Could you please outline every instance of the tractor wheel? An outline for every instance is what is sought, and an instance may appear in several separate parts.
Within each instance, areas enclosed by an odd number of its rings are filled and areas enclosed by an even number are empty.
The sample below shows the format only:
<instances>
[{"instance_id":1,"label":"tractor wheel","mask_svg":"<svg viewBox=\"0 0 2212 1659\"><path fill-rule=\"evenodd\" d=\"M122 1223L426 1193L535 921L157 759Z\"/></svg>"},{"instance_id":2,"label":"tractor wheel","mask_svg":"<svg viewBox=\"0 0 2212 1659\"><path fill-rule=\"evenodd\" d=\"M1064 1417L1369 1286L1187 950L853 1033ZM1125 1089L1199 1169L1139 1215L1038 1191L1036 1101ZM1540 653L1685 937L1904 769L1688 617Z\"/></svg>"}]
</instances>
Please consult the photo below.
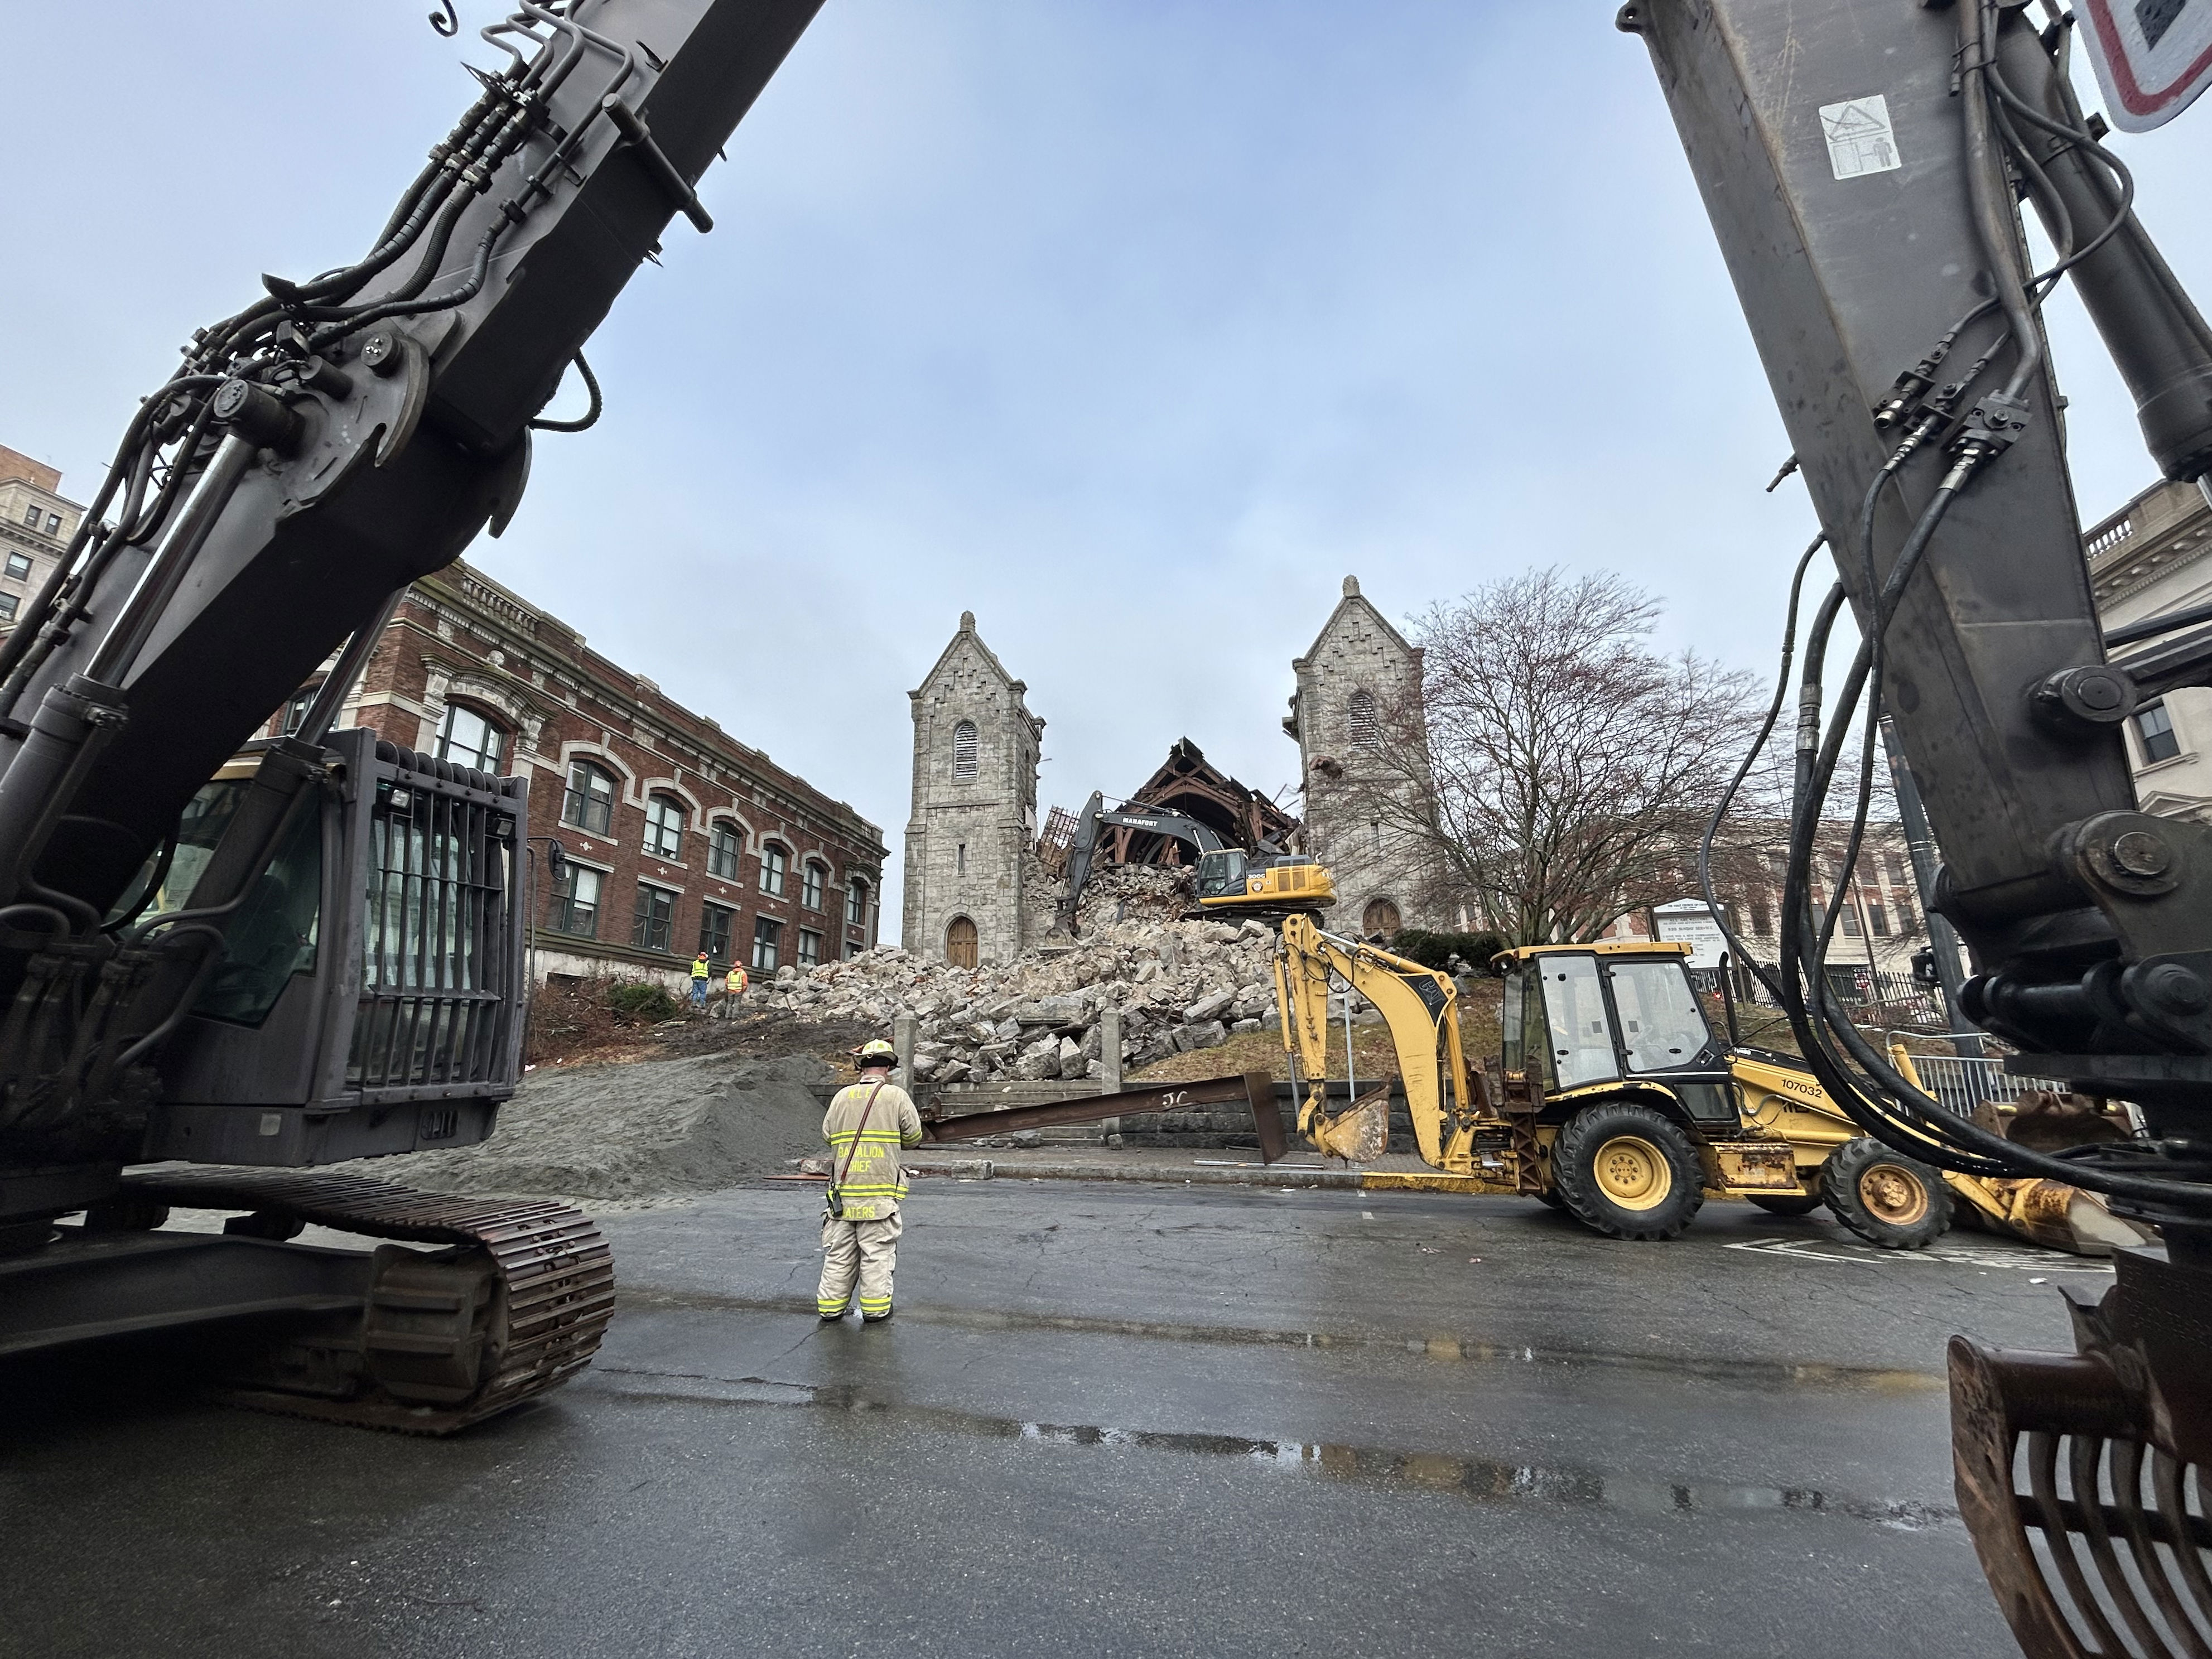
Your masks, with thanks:
<instances>
[{"instance_id":1,"label":"tractor wheel","mask_svg":"<svg viewBox=\"0 0 2212 1659\"><path fill-rule=\"evenodd\" d=\"M1548 1186L1536 1194L1541 1202L1553 1209L1564 1211L1566 1206L1556 1186Z\"/></svg>"},{"instance_id":2,"label":"tractor wheel","mask_svg":"<svg viewBox=\"0 0 2212 1659\"><path fill-rule=\"evenodd\" d=\"M1769 1212L1787 1217L1802 1217L1819 1208L1826 1200L1817 1192L1813 1194L1766 1194L1749 1195L1749 1203Z\"/></svg>"},{"instance_id":3,"label":"tractor wheel","mask_svg":"<svg viewBox=\"0 0 2212 1659\"><path fill-rule=\"evenodd\" d=\"M1822 1166L1820 1183L1825 1201L1837 1219L1861 1238L1884 1249L1921 1249L1938 1239L1950 1227L1954 1205L1951 1191L1934 1168L1894 1152L1874 1139L1861 1137L1836 1148Z\"/></svg>"},{"instance_id":4,"label":"tractor wheel","mask_svg":"<svg viewBox=\"0 0 2212 1659\"><path fill-rule=\"evenodd\" d=\"M1700 1208L1704 1199L1704 1173L1694 1146L1682 1128L1654 1109L1625 1102L1591 1105L1570 1120L1559 1133L1552 1157L1555 1179L1565 1207L1584 1224L1608 1237L1645 1241L1669 1239L1680 1235Z\"/></svg>"}]
</instances>

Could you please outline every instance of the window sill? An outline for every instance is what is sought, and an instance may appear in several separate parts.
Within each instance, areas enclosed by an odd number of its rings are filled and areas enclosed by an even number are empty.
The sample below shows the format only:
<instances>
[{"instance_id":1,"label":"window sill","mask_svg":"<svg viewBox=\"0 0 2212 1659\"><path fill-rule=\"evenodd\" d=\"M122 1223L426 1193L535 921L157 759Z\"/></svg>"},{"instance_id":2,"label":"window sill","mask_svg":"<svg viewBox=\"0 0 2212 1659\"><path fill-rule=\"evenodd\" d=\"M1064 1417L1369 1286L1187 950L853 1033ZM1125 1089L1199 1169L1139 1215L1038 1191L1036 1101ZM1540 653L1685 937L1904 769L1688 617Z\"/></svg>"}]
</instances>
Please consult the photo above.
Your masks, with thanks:
<instances>
[{"instance_id":1,"label":"window sill","mask_svg":"<svg viewBox=\"0 0 2212 1659\"><path fill-rule=\"evenodd\" d=\"M2199 759L2196 751L2185 750L2158 760L2146 762L2136 769L2136 775L2140 776L2180 767Z\"/></svg>"}]
</instances>

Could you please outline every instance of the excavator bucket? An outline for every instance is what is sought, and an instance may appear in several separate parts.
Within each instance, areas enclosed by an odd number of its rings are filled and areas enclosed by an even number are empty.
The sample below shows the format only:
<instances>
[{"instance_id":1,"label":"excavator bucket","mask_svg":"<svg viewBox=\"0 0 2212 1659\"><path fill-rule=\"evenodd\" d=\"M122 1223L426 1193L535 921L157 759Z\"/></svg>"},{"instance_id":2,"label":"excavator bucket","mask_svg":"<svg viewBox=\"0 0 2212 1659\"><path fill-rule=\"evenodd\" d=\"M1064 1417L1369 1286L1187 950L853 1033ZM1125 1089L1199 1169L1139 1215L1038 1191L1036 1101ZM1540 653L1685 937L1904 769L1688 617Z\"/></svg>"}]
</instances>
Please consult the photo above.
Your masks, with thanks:
<instances>
[{"instance_id":1,"label":"excavator bucket","mask_svg":"<svg viewBox=\"0 0 2212 1659\"><path fill-rule=\"evenodd\" d=\"M1388 1144L1389 1086L1387 1081L1355 1100L1349 1108L1332 1116L1325 1115L1310 1104L1305 1128L1310 1141L1322 1154L1340 1158L1352 1164L1372 1163L1382 1157Z\"/></svg>"},{"instance_id":2,"label":"excavator bucket","mask_svg":"<svg viewBox=\"0 0 2212 1659\"><path fill-rule=\"evenodd\" d=\"M2212 1618L2212 1534L2201 1513L2212 1451L2212 1398L2201 1363L2201 1309L2191 1267L2170 1262L2165 1248L2117 1251L2118 1282L2094 1301L2086 1291L2068 1291L2078 1351L2073 1355L2006 1352L1956 1335L1949 1350L1954 1474L1960 1507L1991 1585L2024 1652L2035 1659L2203 1653Z\"/></svg>"}]
</instances>

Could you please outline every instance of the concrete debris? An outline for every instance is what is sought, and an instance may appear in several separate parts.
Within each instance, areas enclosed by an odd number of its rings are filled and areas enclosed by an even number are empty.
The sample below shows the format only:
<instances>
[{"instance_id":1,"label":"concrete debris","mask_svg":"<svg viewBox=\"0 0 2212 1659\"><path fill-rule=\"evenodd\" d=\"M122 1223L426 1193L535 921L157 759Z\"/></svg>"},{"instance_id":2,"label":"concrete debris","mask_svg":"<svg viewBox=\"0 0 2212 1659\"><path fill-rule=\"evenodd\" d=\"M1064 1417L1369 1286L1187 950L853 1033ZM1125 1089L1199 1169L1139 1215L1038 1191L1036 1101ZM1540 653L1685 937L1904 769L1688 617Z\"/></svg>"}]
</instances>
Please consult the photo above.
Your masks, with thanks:
<instances>
[{"instance_id":1,"label":"concrete debris","mask_svg":"<svg viewBox=\"0 0 2212 1659\"><path fill-rule=\"evenodd\" d=\"M1249 1030L1274 1021L1273 931L1259 921L1181 921L1177 911L1112 919L1113 907L1072 942L1054 942L1005 964L964 969L890 947L800 972L748 1000L809 1021L878 1020L888 1036L894 1018L911 1012L920 1022L914 1066L916 1080L939 1085L1098 1077L1105 1071L1102 1015L1109 1006L1121 1012L1121 1066L1133 1070L1176 1053L1219 1046L1232 1030ZM1187 873L1172 870L1126 867L1103 872L1101 879L1133 905L1159 898Z\"/></svg>"}]
</instances>

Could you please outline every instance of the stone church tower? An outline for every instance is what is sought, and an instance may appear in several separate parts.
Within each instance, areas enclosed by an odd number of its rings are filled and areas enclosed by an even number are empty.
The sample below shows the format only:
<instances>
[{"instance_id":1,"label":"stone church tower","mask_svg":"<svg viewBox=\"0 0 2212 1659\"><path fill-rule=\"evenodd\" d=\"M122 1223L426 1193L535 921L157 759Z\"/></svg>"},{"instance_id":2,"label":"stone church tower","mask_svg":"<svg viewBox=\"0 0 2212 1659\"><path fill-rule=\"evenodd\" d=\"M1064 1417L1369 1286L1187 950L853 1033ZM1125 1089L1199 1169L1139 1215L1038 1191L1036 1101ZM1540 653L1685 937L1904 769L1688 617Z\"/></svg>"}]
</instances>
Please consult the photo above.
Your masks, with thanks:
<instances>
[{"instance_id":1,"label":"stone church tower","mask_svg":"<svg viewBox=\"0 0 2212 1659\"><path fill-rule=\"evenodd\" d=\"M1437 864L1430 849L1410 843L1378 814L1371 803L1376 788L1410 793L1416 781L1382 754L1386 720L1421 687L1422 656L1362 593L1356 576L1345 577L1340 603L1306 653L1292 661L1297 686L1283 729L1299 744L1304 805L1304 848L1331 869L1339 897L1324 926L1339 933L1389 935L1399 927L1448 928L1455 925L1437 900Z\"/></svg>"},{"instance_id":2,"label":"stone church tower","mask_svg":"<svg viewBox=\"0 0 2212 1659\"><path fill-rule=\"evenodd\" d=\"M1013 678L976 633L973 612L963 612L958 630L918 690L909 692L914 725L913 805L906 832L902 943L907 950L966 964L1006 961L1024 950L1037 913L1050 914L1042 887L1045 881L1035 859L1038 766L1043 721L1026 709L1024 682Z\"/></svg>"}]
</instances>

